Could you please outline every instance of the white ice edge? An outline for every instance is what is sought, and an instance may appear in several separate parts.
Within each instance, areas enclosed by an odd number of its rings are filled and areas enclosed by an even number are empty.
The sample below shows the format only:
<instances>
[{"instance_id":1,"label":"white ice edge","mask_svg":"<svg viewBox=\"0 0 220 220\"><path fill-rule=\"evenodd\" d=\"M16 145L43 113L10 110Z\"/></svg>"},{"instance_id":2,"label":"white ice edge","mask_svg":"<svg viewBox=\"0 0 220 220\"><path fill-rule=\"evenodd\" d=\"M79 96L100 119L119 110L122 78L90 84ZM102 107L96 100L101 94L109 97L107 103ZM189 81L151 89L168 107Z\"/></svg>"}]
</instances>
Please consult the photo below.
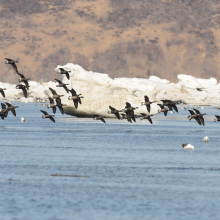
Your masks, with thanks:
<instances>
[{"instance_id":1,"label":"white ice edge","mask_svg":"<svg viewBox=\"0 0 220 220\"><path fill-rule=\"evenodd\" d=\"M178 80L178 83L172 83L165 79L161 79L155 76L150 76L150 79L138 78L110 78L107 74L94 72L84 70L80 65L69 63L63 66L58 65L54 70L59 73L58 67L70 71L70 80L67 79L65 75L63 75L63 82L68 84L69 89L74 88L78 94L81 93L84 97L82 100L82 105L79 104L78 109L75 109L73 101L67 99L69 95L63 88L56 87L57 83L49 81L50 82L41 83L34 81L29 81L30 87L28 91L28 98L24 98L22 90L15 89L16 85L14 84L4 83L0 82L0 88L6 88L5 93L7 98L1 100L13 101L15 100L27 103L27 102L48 101L48 96L52 96L49 87L50 87L56 90L59 95L64 95L61 99L63 104L68 104L64 109L65 113L77 116L92 116L92 114L99 114L106 117L111 116L107 113L110 105L118 109L123 109L126 102L130 102L132 106L139 107L134 114L147 113L146 107L141 105L144 100L144 96L147 95L151 100L160 102L161 99L169 99L175 101L180 100L186 103L201 105L219 105L220 93L219 95L220 87L215 78L205 79L196 78L192 76L181 74L177 76ZM159 109L158 103L153 103L151 109L151 114L157 114Z\"/></svg>"}]
</instances>

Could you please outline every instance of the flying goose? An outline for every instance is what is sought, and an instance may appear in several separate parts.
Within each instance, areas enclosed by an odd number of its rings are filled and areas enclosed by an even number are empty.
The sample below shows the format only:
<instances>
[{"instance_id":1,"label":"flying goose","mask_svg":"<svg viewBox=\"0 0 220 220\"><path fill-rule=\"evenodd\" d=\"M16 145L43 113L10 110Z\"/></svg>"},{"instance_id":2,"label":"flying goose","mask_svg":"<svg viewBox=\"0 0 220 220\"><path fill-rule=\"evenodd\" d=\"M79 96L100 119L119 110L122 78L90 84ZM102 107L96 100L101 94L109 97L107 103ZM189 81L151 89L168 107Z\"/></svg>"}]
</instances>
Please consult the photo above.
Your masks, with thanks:
<instances>
[{"instance_id":1,"label":"flying goose","mask_svg":"<svg viewBox=\"0 0 220 220\"><path fill-rule=\"evenodd\" d=\"M65 92L69 93L69 91L67 87L65 86L70 84L66 84L61 81L57 79L55 79L59 84L55 86L58 87L62 87L67 91Z\"/></svg>"},{"instance_id":2,"label":"flying goose","mask_svg":"<svg viewBox=\"0 0 220 220\"><path fill-rule=\"evenodd\" d=\"M59 70L60 74L65 74L67 78L68 80L69 78L69 72L70 72L72 71L67 71L62 68L58 68L60 71Z\"/></svg>"},{"instance_id":3,"label":"flying goose","mask_svg":"<svg viewBox=\"0 0 220 220\"><path fill-rule=\"evenodd\" d=\"M109 107L111 111L108 111L108 114L115 114L115 115L120 121L120 117L119 112L121 112L121 109L120 111L110 106Z\"/></svg>"},{"instance_id":4,"label":"flying goose","mask_svg":"<svg viewBox=\"0 0 220 220\"><path fill-rule=\"evenodd\" d=\"M13 106L11 103L5 102L8 107L6 110L9 112L10 110L15 117L16 115L15 107L16 108L20 108L17 106Z\"/></svg>"},{"instance_id":5,"label":"flying goose","mask_svg":"<svg viewBox=\"0 0 220 220\"><path fill-rule=\"evenodd\" d=\"M46 112L47 111L39 110L45 115L42 116L43 120L44 118L48 118L52 121L55 122L55 121L54 117L53 119L54 115L51 115Z\"/></svg>"},{"instance_id":6,"label":"flying goose","mask_svg":"<svg viewBox=\"0 0 220 220\"><path fill-rule=\"evenodd\" d=\"M148 115L144 113L139 113L144 117L139 118L142 120L147 119L152 125L153 123L151 117L150 119L151 115Z\"/></svg>"},{"instance_id":7,"label":"flying goose","mask_svg":"<svg viewBox=\"0 0 220 220\"><path fill-rule=\"evenodd\" d=\"M193 109L197 114L200 120L204 127L205 122L204 124L204 120L203 116L207 114L206 113L202 114L201 112L200 114L200 111L196 109Z\"/></svg>"},{"instance_id":8,"label":"flying goose","mask_svg":"<svg viewBox=\"0 0 220 220\"><path fill-rule=\"evenodd\" d=\"M28 80L30 80L30 78L26 78L23 74L17 73L20 77L21 78L17 81L22 82L24 82L27 88L28 90L30 86L29 87Z\"/></svg>"},{"instance_id":9,"label":"flying goose","mask_svg":"<svg viewBox=\"0 0 220 220\"><path fill-rule=\"evenodd\" d=\"M70 96L69 95L68 100L73 100L75 108L77 109L78 107L78 103L82 104L81 103L81 98L85 98L82 96L81 95L83 94L79 94L77 95L76 91L72 88L73 89L69 90L71 92L72 96Z\"/></svg>"},{"instance_id":10,"label":"flying goose","mask_svg":"<svg viewBox=\"0 0 220 220\"><path fill-rule=\"evenodd\" d=\"M99 116L100 115L93 114L94 117L92 118L95 120L100 120L105 123L106 123L103 117Z\"/></svg>"},{"instance_id":11,"label":"flying goose","mask_svg":"<svg viewBox=\"0 0 220 220\"><path fill-rule=\"evenodd\" d=\"M201 124L201 122L199 117L196 113L195 115L195 112L191 110L187 110L189 111L191 115L187 117L190 119L188 120L195 119L200 126Z\"/></svg>"},{"instance_id":12,"label":"flying goose","mask_svg":"<svg viewBox=\"0 0 220 220\"><path fill-rule=\"evenodd\" d=\"M185 142L185 144L183 143L179 145L181 146L186 150L194 150L194 146L190 144L186 144Z\"/></svg>"},{"instance_id":13,"label":"flying goose","mask_svg":"<svg viewBox=\"0 0 220 220\"><path fill-rule=\"evenodd\" d=\"M27 86L26 85L18 84L17 86L16 84L16 89L22 89L23 93L25 98L27 98L27 88L26 90Z\"/></svg>"},{"instance_id":14,"label":"flying goose","mask_svg":"<svg viewBox=\"0 0 220 220\"><path fill-rule=\"evenodd\" d=\"M139 108L137 107L132 107L130 103L128 102L126 102L126 104L125 109L122 109L122 110L126 115L127 120L129 123L131 118L134 122L136 122L136 120L134 114L134 110Z\"/></svg>"},{"instance_id":15,"label":"flying goose","mask_svg":"<svg viewBox=\"0 0 220 220\"><path fill-rule=\"evenodd\" d=\"M150 104L154 103L156 101L150 102L148 96L145 95L144 98L145 98L145 102L142 102L141 105L146 105L146 107L149 113L150 113L150 106L151 108Z\"/></svg>"},{"instance_id":16,"label":"flying goose","mask_svg":"<svg viewBox=\"0 0 220 220\"><path fill-rule=\"evenodd\" d=\"M158 104L156 105L160 106L161 110L160 108L160 112L164 112L164 116L167 116L168 109L165 108L164 105Z\"/></svg>"},{"instance_id":17,"label":"flying goose","mask_svg":"<svg viewBox=\"0 0 220 220\"><path fill-rule=\"evenodd\" d=\"M6 90L6 88L0 88L0 92L5 99L5 94L4 90Z\"/></svg>"},{"instance_id":18,"label":"flying goose","mask_svg":"<svg viewBox=\"0 0 220 220\"><path fill-rule=\"evenodd\" d=\"M0 116L3 121L4 119L5 118L8 116L8 113L6 105L7 104L1 103L2 108L0 112Z\"/></svg>"},{"instance_id":19,"label":"flying goose","mask_svg":"<svg viewBox=\"0 0 220 220\"><path fill-rule=\"evenodd\" d=\"M214 119L214 122L220 121L220 116L216 115L215 114L216 119Z\"/></svg>"},{"instance_id":20,"label":"flying goose","mask_svg":"<svg viewBox=\"0 0 220 220\"><path fill-rule=\"evenodd\" d=\"M18 72L18 71L17 67L15 63L18 63L18 61L10 60L12 59L4 58L6 59L5 63L7 64L11 64L13 68L16 72L17 74Z\"/></svg>"},{"instance_id":21,"label":"flying goose","mask_svg":"<svg viewBox=\"0 0 220 220\"><path fill-rule=\"evenodd\" d=\"M55 90L49 87L50 91L52 92L53 96L52 98L54 99L59 98L65 95L58 95Z\"/></svg>"},{"instance_id":22,"label":"flying goose","mask_svg":"<svg viewBox=\"0 0 220 220\"><path fill-rule=\"evenodd\" d=\"M52 108L54 115L56 112L56 104L54 102L53 98L49 97L48 98L50 102L49 106L48 104L47 107L48 108Z\"/></svg>"},{"instance_id":23,"label":"flying goose","mask_svg":"<svg viewBox=\"0 0 220 220\"><path fill-rule=\"evenodd\" d=\"M168 107L171 112L173 108L178 114L178 109L176 105L173 101L169 100L160 100L162 101L164 106L168 106Z\"/></svg>"}]
</instances>

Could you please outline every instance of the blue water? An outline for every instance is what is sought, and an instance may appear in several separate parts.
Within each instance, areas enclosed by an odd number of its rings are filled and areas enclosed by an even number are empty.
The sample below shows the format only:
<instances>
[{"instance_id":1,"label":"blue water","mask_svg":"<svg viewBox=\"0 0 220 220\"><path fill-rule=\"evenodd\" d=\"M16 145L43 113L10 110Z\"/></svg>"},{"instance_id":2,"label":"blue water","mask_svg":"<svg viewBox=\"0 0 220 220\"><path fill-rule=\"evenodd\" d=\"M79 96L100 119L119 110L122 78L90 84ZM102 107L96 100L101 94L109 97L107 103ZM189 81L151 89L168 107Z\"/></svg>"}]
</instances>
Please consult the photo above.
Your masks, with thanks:
<instances>
[{"instance_id":1,"label":"blue water","mask_svg":"<svg viewBox=\"0 0 220 220\"><path fill-rule=\"evenodd\" d=\"M169 114L166 118L162 113L151 118L154 124L150 125L147 120L138 120L132 124L114 119L106 119L107 124L91 119L83 119L62 115L58 112L55 118L56 124L47 119L42 119L41 109L51 113L51 109L47 109L39 103L26 104L17 102L18 108L16 118L10 112L8 118L0 121L0 220L55 220L90 219L99 220L172 219L220 219L220 148L219 139L220 123L213 122L215 113L220 115L220 111L211 107L206 107L200 112L206 112L205 121L205 126L199 126L194 120L188 121L187 117L188 111L180 110L179 114ZM195 151L185 151L179 144L181 143L190 143L195 146ZM30 120L26 123L20 123L20 116ZM203 136L208 136L210 140L207 144L203 142Z\"/></svg>"}]
</instances>

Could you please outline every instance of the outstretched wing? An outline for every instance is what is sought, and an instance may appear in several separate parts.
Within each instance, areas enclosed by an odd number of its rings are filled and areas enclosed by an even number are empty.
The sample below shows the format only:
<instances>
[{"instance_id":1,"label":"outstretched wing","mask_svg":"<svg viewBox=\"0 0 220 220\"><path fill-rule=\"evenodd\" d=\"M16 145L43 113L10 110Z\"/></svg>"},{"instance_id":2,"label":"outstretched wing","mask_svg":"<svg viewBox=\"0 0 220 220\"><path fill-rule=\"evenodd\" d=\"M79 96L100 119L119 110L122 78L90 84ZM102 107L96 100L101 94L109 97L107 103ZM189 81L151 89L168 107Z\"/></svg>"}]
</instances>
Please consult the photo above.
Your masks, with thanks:
<instances>
[{"instance_id":1,"label":"outstretched wing","mask_svg":"<svg viewBox=\"0 0 220 220\"><path fill-rule=\"evenodd\" d=\"M195 115L195 112L191 110L187 110L189 111L191 115Z\"/></svg>"},{"instance_id":2,"label":"outstretched wing","mask_svg":"<svg viewBox=\"0 0 220 220\"><path fill-rule=\"evenodd\" d=\"M62 68L58 68L62 71L66 71Z\"/></svg>"},{"instance_id":3,"label":"outstretched wing","mask_svg":"<svg viewBox=\"0 0 220 220\"><path fill-rule=\"evenodd\" d=\"M5 94L3 90L0 91L3 97L5 98Z\"/></svg>"},{"instance_id":4,"label":"outstretched wing","mask_svg":"<svg viewBox=\"0 0 220 220\"><path fill-rule=\"evenodd\" d=\"M24 87L22 90L25 98L27 98L27 91Z\"/></svg>"},{"instance_id":5,"label":"outstretched wing","mask_svg":"<svg viewBox=\"0 0 220 220\"><path fill-rule=\"evenodd\" d=\"M54 79L60 84L63 82L57 79Z\"/></svg>"},{"instance_id":6,"label":"outstretched wing","mask_svg":"<svg viewBox=\"0 0 220 220\"><path fill-rule=\"evenodd\" d=\"M74 99L76 100L73 100L75 108L77 109L78 107L78 99Z\"/></svg>"},{"instance_id":7,"label":"outstretched wing","mask_svg":"<svg viewBox=\"0 0 220 220\"><path fill-rule=\"evenodd\" d=\"M17 72L17 73L21 78L25 78L24 75Z\"/></svg>"},{"instance_id":8,"label":"outstretched wing","mask_svg":"<svg viewBox=\"0 0 220 220\"><path fill-rule=\"evenodd\" d=\"M73 89L69 90L71 92L72 96L76 96L76 91L72 88Z\"/></svg>"},{"instance_id":9,"label":"outstretched wing","mask_svg":"<svg viewBox=\"0 0 220 220\"><path fill-rule=\"evenodd\" d=\"M5 102L8 107L11 107L13 105L7 102Z\"/></svg>"},{"instance_id":10,"label":"outstretched wing","mask_svg":"<svg viewBox=\"0 0 220 220\"><path fill-rule=\"evenodd\" d=\"M150 123L153 124L152 119L149 117L147 118Z\"/></svg>"},{"instance_id":11,"label":"outstretched wing","mask_svg":"<svg viewBox=\"0 0 220 220\"><path fill-rule=\"evenodd\" d=\"M67 87L66 86L65 84L63 87L66 91L68 94L69 92L69 91Z\"/></svg>"},{"instance_id":12,"label":"outstretched wing","mask_svg":"<svg viewBox=\"0 0 220 220\"><path fill-rule=\"evenodd\" d=\"M110 106L109 107L111 111L115 111L116 109Z\"/></svg>"},{"instance_id":13,"label":"outstretched wing","mask_svg":"<svg viewBox=\"0 0 220 220\"><path fill-rule=\"evenodd\" d=\"M48 98L50 102L50 104L54 104L54 100L50 97L48 97Z\"/></svg>"},{"instance_id":14,"label":"outstretched wing","mask_svg":"<svg viewBox=\"0 0 220 220\"><path fill-rule=\"evenodd\" d=\"M18 71L17 67L15 63L13 63L11 64L13 68L16 72L17 74L18 72Z\"/></svg>"},{"instance_id":15,"label":"outstretched wing","mask_svg":"<svg viewBox=\"0 0 220 220\"><path fill-rule=\"evenodd\" d=\"M8 58L4 58L9 61L14 61Z\"/></svg>"},{"instance_id":16,"label":"outstretched wing","mask_svg":"<svg viewBox=\"0 0 220 220\"><path fill-rule=\"evenodd\" d=\"M199 110L193 108L193 109L197 114L201 114Z\"/></svg>"},{"instance_id":17,"label":"outstretched wing","mask_svg":"<svg viewBox=\"0 0 220 220\"><path fill-rule=\"evenodd\" d=\"M128 102L126 102L126 104L125 108L130 108L131 106L132 105Z\"/></svg>"},{"instance_id":18,"label":"outstretched wing","mask_svg":"<svg viewBox=\"0 0 220 220\"><path fill-rule=\"evenodd\" d=\"M143 116L146 116L146 114L144 113L139 113Z\"/></svg>"},{"instance_id":19,"label":"outstretched wing","mask_svg":"<svg viewBox=\"0 0 220 220\"><path fill-rule=\"evenodd\" d=\"M146 105L146 107L149 113L150 113L150 104Z\"/></svg>"},{"instance_id":20,"label":"outstretched wing","mask_svg":"<svg viewBox=\"0 0 220 220\"><path fill-rule=\"evenodd\" d=\"M46 111L40 110L44 115L48 115L48 113Z\"/></svg>"},{"instance_id":21,"label":"outstretched wing","mask_svg":"<svg viewBox=\"0 0 220 220\"><path fill-rule=\"evenodd\" d=\"M49 87L50 90L54 95L57 94L55 90Z\"/></svg>"},{"instance_id":22,"label":"outstretched wing","mask_svg":"<svg viewBox=\"0 0 220 220\"><path fill-rule=\"evenodd\" d=\"M104 119L105 118L101 118L100 120L105 123L106 123Z\"/></svg>"},{"instance_id":23,"label":"outstretched wing","mask_svg":"<svg viewBox=\"0 0 220 220\"><path fill-rule=\"evenodd\" d=\"M70 77L68 72L67 73L67 70L65 74L68 80Z\"/></svg>"},{"instance_id":24,"label":"outstretched wing","mask_svg":"<svg viewBox=\"0 0 220 220\"><path fill-rule=\"evenodd\" d=\"M50 119L50 120L54 122L55 122L55 120L52 116L48 118Z\"/></svg>"},{"instance_id":25,"label":"outstretched wing","mask_svg":"<svg viewBox=\"0 0 220 220\"><path fill-rule=\"evenodd\" d=\"M199 123L197 124L201 125L201 122L199 118L197 117L194 119Z\"/></svg>"},{"instance_id":26,"label":"outstretched wing","mask_svg":"<svg viewBox=\"0 0 220 220\"><path fill-rule=\"evenodd\" d=\"M149 102L149 100L148 96L144 96L145 100L145 102Z\"/></svg>"},{"instance_id":27,"label":"outstretched wing","mask_svg":"<svg viewBox=\"0 0 220 220\"><path fill-rule=\"evenodd\" d=\"M173 109L178 113L178 109L176 105L172 105Z\"/></svg>"},{"instance_id":28,"label":"outstretched wing","mask_svg":"<svg viewBox=\"0 0 220 220\"><path fill-rule=\"evenodd\" d=\"M220 116L216 115L214 116L218 119L220 119Z\"/></svg>"}]
</instances>

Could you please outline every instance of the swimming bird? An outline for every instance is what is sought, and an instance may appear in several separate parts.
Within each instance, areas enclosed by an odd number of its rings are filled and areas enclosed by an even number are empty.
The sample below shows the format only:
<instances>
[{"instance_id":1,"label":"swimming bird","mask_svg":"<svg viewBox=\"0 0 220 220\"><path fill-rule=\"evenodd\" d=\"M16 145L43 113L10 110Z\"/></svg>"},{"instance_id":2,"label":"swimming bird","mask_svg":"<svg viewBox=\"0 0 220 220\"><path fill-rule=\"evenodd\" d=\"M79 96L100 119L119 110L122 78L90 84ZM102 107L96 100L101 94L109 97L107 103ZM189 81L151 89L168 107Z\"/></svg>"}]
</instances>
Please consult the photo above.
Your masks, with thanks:
<instances>
[{"instance_id":1,"label":"swimming bird","mask_svg":"<svg viewBox=\"0 0 220 220\"><path fill-rule=\"evenodd\" d=\"M187 110L189 111L191 115L187 117L190 119L188 120L195 119L200 126L201 124L201 122L199 117L196 113L195 115L195 112L191 110Z\"/></svg>"},{"instance_id":2,"label":"swimming bird","mask_svg":"<svg viewBox=\"0 0 220 220\"><path fill-rule=\"evenodd\" d=\"M21 119L21 122L25 123L23 122L28 122L28 120L23 118L24 117L19 118Z\"/></svg>"},{"instance_id":3,"label":"swimming bird","mask_svg":"<svg viewBox=\"0 0 220 220\"><path fill-rule=\"evenodd\" d=\"M120 118L119 112L121 112L121 109L120 111L110 106L109 107L111 111L108 111L108 114L115 114L115 115L119 120Z\"/></svg>"},{"instance_id":4,"label":"swimming bird","mask_svg":"<svg viewBox=\"0 0 220 220\"><path fill-rule=\"evenodd\" d=\"M185 144L183 143L179 145L181 146L186 150L194 150L194 146L190 144L186 144L185 142Z\"/></svg>"},{"instance_id":5,"label":"swimming bird","mask_svg":"<svg viewBox=\"0 0 220 220\"><path fill-rule=\"evenodd\" d=\"M65 95L58 95L55 90L49 87L50 91L52 92L53 96L52 98L54 99L59 98Z\"/></svg>"},{"instance_id":6,"label":"swimming bird","mask_svg":"<svg viewBox=\"0 0 220 220\"><path fill-rule=\"evenodd\" d=\"M18 71L17 67L15 63L18 63L18 61L10 60L12 59L4 58L6 59L5 63L7 64L11 64L13 68L16 72L17 74L18 72Z\"/></svg>"},{"instance_id":7,"label":"swimming bird","mask_svg":"<svg viewBox=\"0 0 220 220\"><path fill-rule=\"evenodd\" d=\"M21 78L17 81L25 83L27 89L29 89L30 86L29 85L28 80L30 80L30 78L26 78L23 74L17 73L20 77Z\"/></svg>"},{"instance_id":8,"label":"swimming bird","mask_svg":"<svg viewBox=\"0 0 220 220\"><path fill-rule=\"evenodd\" d=\"M5 102L7 106L8 106L6 110L9 112L10 110L15 117L16 115L15 107L16 108L20 108L17 106L13 106L11 103Z\"/></svg>"},{"instance_id":9,"label":"swimming bird","mask_svg":"<svg viewBox=\"0 0 220 220\"><path fill-rule=\"evenodd\" d=\"M65 92L69 93L69 91L67 87L65 86L70 84L66 84L61 81L57 79L54 79L60 84L55 86L58 87L62 87L67 91Z\"/></svg>"},{"instance_id":10,"label":"swimming bird","mask_svg":"<svg viewBox=\"0 0 220 220\"><path fill-rule=\"evenodd\" d=\"M103 117L99 116L100 115L93 114L94 117L92 118L95 120L100 120L105 123L106 123Z\"/></svg>"},{"instance_id":11,"label":"swimming bird","mask_svg":"<svg viewBox=\"0 0 220 220\"><path fill-rule=\"evenodd\" d=\"M72 96L70 96L69 95L68 100L73 100L75 108L77 109L78 107L78 103L82 104L81 103L81 98L85 98L82 96L81 95L83 94L79 94L77 95L76 91L72 88L73 89L69 90L71 92Z\"/></svg>"},{"instance_id":12,"label":"swimming bird","mask_svg":"<svg viewBox=\"0 0 220 220\"><path fill-rule=\"evenodd\" d=\"M200 111L196 109L193 109L197 114L200 120L204 127L205 122L204 124L204 120L203 116L207 114L206 113L202 114L201 112L200 114Z\"/></svg>"},{"instance_id":13,"label":"swimming bird","mask_svg":"<svg viewBox=\"0 0 220 220\"><path fill-rule=\"evenodd\" d=\"M54 103L54 99L50 97L48 97L48 98L50 102L49 106L48 104L47 107L48 108L52 108L54 115L56 112L56 104Z\"/></svg>"},{"instance_id":14,"label":"swimming bird","mask_svg":"<svg viewBox=\"0 0 220 220\"><path fill-rule=\"evenodd\" d=\"M44 118L48 118L52 121L55 122L55 121L54 117L53 119L54 115L51 115L46 112L47 111L39 110L45 115L42 116L43 120Z\"/></svg>"},{"instance_id":15,"label":"swimming bird","mask_svg":"<svg viewBox=\"0 0 220 220\"><path fill-rule=\"evenodd\" d=\"M26 85L18 84L17 86L16 84L16 89L22 89L24 97L27 98L27 88L26 90L27 86Z\"/></svg>"},{"instance_id":16,"label":"swimming bird","mask_svg":"<svg viewBox=\"0 0 220 220\"><path fill-rule=\"evenodd\" d=\"M145 95L144 98L145 98L145 102L142 102L141 105L146 105L146 107L149 113L150 113L150 108L151 108L150 104L154 103L156 101L150 102L148 96Z\"/></svg>"},{"instance_id":17,"label":"swimming bird","mask_svg":"<svg viewBox=\"0 0 220 220\"><path fill-rule=\"evenodd\" d=\"M131 118L134 122L136 122L136 120L134 116L134 110L139 108L137 107L132 107L130 103L128 102L126 102L126 104L125 109L120 110L123 111L126 115L127 120L129 123Z\"/></svg>"},{"instance_id":18,"label":"swimming bird","mask_svg":"<svg viewBox=\"0 0 220 220\"><path fill-rule=\"evenodd\" d=\"M161 109L160 108L160 112L164 112L164 116L167 116L168 109L166 109L163 105L159 104L156 105L159 105Z\"/></svg>"},{"instance_id":19,"label":"swimming bird","mask_svg":"<svg viewBox=\"0 0 220 220\"><path fill-rule=\"evenodd\" d=\"M214 119L214 122L220 121L220 116L216 115L215 114L216 119Z\"/></svg>"},{"instance_id":20,"label":"swimming bird","mask_svg":"<svg viewBox=\"0 0 220 220\"><path fill-rule=\"evenodd\" d=\"M62 68L58 68L60 71L59 70L60 74L65 74L68 80L69 78L69 73L72 71L67 71Z\"/></svg>"},{"instance_id":21,"label":"swimming bird","mask_svg":"<svg viewBox=\"0 0 220 220\"><path fill-rule=\"evenodd\" d=\"M150 119L151 115L148 115L144 113L139 113L144 117L139 118L142 120L147 119L152 125L153 123L151 117Z\"/></svg>"},{"instance_id":22,"label":"swimming bird","mask_svg":"<svg viewBox=\"0 0 220 220\"><path fill-rule=\"evenodd\" d=\"M6 88L0 88L0 92L5 99L5 94L4 90L6 90Z\"/></svg>"}]
</instances>

